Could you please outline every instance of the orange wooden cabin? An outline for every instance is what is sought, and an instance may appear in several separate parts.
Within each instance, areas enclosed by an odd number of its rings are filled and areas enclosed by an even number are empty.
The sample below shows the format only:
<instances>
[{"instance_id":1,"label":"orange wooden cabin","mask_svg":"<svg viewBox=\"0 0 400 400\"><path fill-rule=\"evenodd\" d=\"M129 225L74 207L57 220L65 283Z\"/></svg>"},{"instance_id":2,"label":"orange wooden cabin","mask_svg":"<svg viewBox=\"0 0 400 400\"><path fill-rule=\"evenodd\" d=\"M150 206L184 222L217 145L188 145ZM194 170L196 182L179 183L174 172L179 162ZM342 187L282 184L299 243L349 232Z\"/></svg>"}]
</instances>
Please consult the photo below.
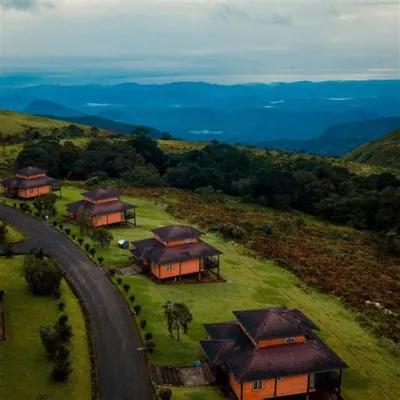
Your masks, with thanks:
<instances>
[{"instance_id":1,"label":"orange wooden cabin","mask_svg":"<svg viewBox=\"0 0 400 400\"><path fill-rule=\"evenodd\" d=\"M92 227L98 227L111 225L125 222L127 210L134 209L133 214L134 224L136 227L136 206L120 201L118 193L110 190L102 189L97 189L83 194L84 199L80 201L68 204L67 207L69 218L73 220L81 218L90 218Z\"/></svg>"},{"instance_id":2,"label":"orange wooden cabin","mask_svg":"<svg viewBox=\"0 0 400 400\"><path fill-rule=\"evenodd\" d=\"M319 328L298 310L284 307L233 312L237 320L233 322L209 324L204 325L209 339L200 342L207 360L205 367L209 367L216 383L230 387L239 400L286 399L340 399L342 370L348 366L312 332Z\"/></svg>"},{"instance_id":3,"label":"orange wooden cabin","mask_svg":"<svg viewBox=\"0 0 400 400\"><path fill-rule=\"evenodd\" d=\"M217 269L216 277L220 278L219 270L220 266L219 257L222 252L204 242L200 238L202 233L191 227L180 225L173 225L153 230L154 237L149 239L132 242L134 249L132 253L137 263L144 273L149 272L160 281L170 278L181 279L183 275L197 274L200 281L203 272Z\"/></svg>"},{"instance_id":4,"label":"orange wooden cabin","mask_svg":"<svg viewBox=\"0 0 400 400\"><path fill-rule=\"evenodd\" d=\"M27 167L17 171L14 178L7 179L2 182L3 193L8 196L21 198L24 199L28 199L35 198L40 196L60 189L60 181L47 176L44 170L34 167Z\"/></svg>"}]
</instances>

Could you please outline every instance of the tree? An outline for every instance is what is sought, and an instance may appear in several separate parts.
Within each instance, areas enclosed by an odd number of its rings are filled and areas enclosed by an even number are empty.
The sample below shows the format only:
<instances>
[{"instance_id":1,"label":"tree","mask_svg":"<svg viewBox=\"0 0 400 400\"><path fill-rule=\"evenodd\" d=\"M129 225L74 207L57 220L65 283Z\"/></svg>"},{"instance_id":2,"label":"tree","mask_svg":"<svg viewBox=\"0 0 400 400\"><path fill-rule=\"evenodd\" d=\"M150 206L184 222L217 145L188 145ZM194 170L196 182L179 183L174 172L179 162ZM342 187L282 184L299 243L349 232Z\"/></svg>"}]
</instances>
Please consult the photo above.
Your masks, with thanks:
<instances>
[{"instance_id":1,"label":"tree","mask_svg":"<svg viewBox=\"0 0 400 400\"><path fill-rule=\"evenodd\" d=\"M96 242L100 243L102 247L108 247L113 239L113 234L108 230L104 228L99 228L92 231L92 238L94 242Z\"/></svg>"},{"instance_id":2,"label":"tree","mask_svg":"<svg viewBox=\"0 0 400 400\"><path fill-rule=\"evenodd\" d=\"M87 234L92 228L92 215L85 210L81 210L83 211L76 214L76 220L78 224L80 231L80 235L83 236Z\"/></svg>"},{"instance_id":3,"label":"tree","mask_svg":"<svg viewBox=\"0 0 400 400\"><path fill-rule=\"evenodd\" d=\"M30 254L24 257L24 271L25 279L30 289L34 294L41 295L48 295L52 294L58 297L60 292L60 285L62 277L61 273L52 261L47 258L39 259L34 254Z\"/></svg>"},{"instance_id":4,"label":"tree","mask_svg":"<svg viewBox=\"0 0 400 400\"><path fill-rule=\"evenodd\" d=\"M43 347L44 347L48 355L49 359L54 359L59 348L61 341L60 343L60 338L57 332L53 330L50 326L44 326L46 327L41 327L39 331Z\"/></svg>"},{"instance_id":5,"label":"tree","mask_svg":"<svg viewBox=\"0 0 400 400\"><path fill-rule=\"evenodd\" d=\"M164 315L166 319L167 323L168 330L173 336L173 332L176 332L177 342L180 338L180 333L181 329L186 335L189 326L193 319L192 313L188 307L183 303L178 303L167 301L163 306L164 311Z\"/></svg>"},{"instance_id":6,"label":"tree","mask_svg":"<svg viewBox=\"0 0 400 400\"><path fill-rule=\"evenodd\" d=\"M55 364L51 374L53 379L56 381L65 381L68 377L72 371L71 364L70 360L64 359L58 359Z\"/></svg>"}]
</instances>

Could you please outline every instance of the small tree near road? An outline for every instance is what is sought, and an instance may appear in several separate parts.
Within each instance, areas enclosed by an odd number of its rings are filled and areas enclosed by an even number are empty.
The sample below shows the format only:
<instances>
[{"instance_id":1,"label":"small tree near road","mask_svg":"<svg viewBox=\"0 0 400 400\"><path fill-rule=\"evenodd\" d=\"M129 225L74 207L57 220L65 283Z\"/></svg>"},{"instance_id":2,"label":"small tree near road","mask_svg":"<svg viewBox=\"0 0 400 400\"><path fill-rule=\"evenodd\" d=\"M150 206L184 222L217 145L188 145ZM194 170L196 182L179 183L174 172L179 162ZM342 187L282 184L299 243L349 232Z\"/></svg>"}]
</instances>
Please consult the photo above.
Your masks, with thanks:
<instances>
[{"instance_id":1,"label":"small tree near road","mask_svg":"<svg viewBox=\"0 0 400 400\"><path fill-rule=\"evenodd\" d=\"M186 334L189 326L193 319L192 313L188 307L183 303L177 303L168 301L163 305L164 311L164 315L166 319L167 323L168 330L172 336L174 331L178 342L180 338L180 332L182 331Z\"/></svg>"},{"instance_id":2,"label":"small tree near road","mask_svg":"<svg viewBox=\"0 0 400 400\"><path fill-rule=\"evenodd\" d=\"M100 243L102 248L103 247L108 247L113 239L113 234L108 230L104 228L99 228L92 231L92 239L96 242Z\"/></svg>"}]
</instances>

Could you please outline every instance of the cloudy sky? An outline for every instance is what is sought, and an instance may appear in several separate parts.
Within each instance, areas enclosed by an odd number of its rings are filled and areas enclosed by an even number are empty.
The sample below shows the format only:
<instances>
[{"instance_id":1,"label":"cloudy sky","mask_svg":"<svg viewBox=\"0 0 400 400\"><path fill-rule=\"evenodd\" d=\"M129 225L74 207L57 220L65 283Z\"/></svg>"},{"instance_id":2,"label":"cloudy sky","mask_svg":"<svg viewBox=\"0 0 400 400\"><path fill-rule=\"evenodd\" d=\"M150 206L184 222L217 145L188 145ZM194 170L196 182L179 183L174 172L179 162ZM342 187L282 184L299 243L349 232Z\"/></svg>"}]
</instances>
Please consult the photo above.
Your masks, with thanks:
<instances>
[{"instance_id":1,"label":"cloudy sky","mask_svg":"<svg viewBox=\"0 0 400 400\"><path fill-rule=\"evenodd\" d=\"M60 82L72 81L89 82L121 81L155 82L201 80L223 83L262 82L304 80L399 78L400 58L400 0L395 0L1 0L1 31L0 66L3 77L22 74Z\"/></svg>"}]
</instances>

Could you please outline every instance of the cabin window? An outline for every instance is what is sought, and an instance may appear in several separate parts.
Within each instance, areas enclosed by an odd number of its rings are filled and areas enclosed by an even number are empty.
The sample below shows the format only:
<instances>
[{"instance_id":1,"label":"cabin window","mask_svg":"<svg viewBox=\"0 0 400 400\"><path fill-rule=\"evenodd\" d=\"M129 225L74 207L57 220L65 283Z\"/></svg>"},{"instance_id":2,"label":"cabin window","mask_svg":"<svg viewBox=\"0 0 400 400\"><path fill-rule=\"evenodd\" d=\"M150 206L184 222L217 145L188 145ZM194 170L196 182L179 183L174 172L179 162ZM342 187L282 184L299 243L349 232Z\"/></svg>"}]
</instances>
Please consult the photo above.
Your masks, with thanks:
<instances>
[{"instance_id":1,"label":"cabin window","mask_svg":"<svg viewBox=\"0 0 400 400\"><path fill-rule=\"evenodd\" d=\"M252 386L252 390L255 391L262 390L263 386L263 381L261 380L256 380L258 381L254 381Z\"/></svg>"},{"instance_id":2,"label":"cabin window","mask_svg":"<svg viewBox=\"0 0 400 400\"><path fill-rule=\"evenodd\" d=\"M187 243L191 243L191 239L186 239L185 238L184 243L189 244Z\"/></svg>"},{"instance_id":3,"label":"cabin window","mask_svg":"<svg viewBox=\"0 0 400 400\"><path fill-rule=\"evenodd\" d=\"M101 215L97 215L96 217L97 221L99 221L103 218L102 217Z\"/></svg>"},{"instance_id":4,"label":"cabin window","mask_svg":"<svg viewBox=\"0 0 400 400\"><path fill-rule=\"evenodd\" d=\"M172 271L173 269L173 264L171 263L167 264L166 265L166 270L168 271Z\"/></svg>"},{"instance_id":5,"label":"cabin window","mask_svg":"<svg viewBox=\"0 0 400 400\"><path fill-rule=\"evenodd\" d=\"M34 192L34 188L30 188L30 193L33 193Z\"/></svg>"},{"instance_id":6,"label":"cabin window","mask_svg":"<svg viewBox=\"0 0 400 400\"><path fill-rule=\"evenodd\" d=\"M277 382L281 382L283 379L283 377L279 377L275 380L277 380Z\"/></svg>"},{"instance_id":7,"label":"cabin window","mask_svg":"<svg viewBox=\"0 0 400 400\"><path fill-rule=\"evenodd\" d=\"M289 338L285 338L285 344L290 344L295 343L295 337L287 337Z\"/></svg>"}]
</instances>

